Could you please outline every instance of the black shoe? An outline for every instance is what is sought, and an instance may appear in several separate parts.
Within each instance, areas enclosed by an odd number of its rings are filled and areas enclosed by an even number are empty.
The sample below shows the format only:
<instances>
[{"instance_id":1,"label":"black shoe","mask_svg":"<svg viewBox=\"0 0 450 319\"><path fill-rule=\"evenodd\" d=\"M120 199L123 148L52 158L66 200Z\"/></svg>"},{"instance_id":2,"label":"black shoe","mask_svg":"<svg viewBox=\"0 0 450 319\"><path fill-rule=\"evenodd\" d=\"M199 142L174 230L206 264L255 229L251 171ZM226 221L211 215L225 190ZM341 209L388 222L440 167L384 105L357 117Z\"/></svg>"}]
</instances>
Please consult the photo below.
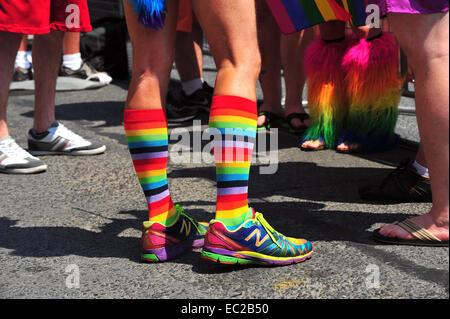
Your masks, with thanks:
<instances>
[{"instance_id":1,"label":"black shoe","mask_svg":"<svg viewBox=\"0 0 450 319\"><path fill-rule=\"evenodd\" d=\"M197 117L198 113L198 110L196 109L185 107L181 107L168 103L166 105L166 114L167 122L170 123L179 123L188 121L193 119Z\"/></svg>"},{"instance_id":2,"label":"black shoe","mask_svg":"<svg viewBox=\"0 0 450 319\"><path fill-rule=\"evenodd\" d=\"M209 112L211 106L213 93L214 89L205 82L204 82L202 88L196 91L190 95L186 95L182 89L181 96L181 101L182 105L191 108L197 108L202 111Z\"/></svg>"},{"instance_id":3,"label":"black shoe","mask_svg":"<svg viewBox=\"0 0 450 319\"><path fill-rule=\"evenodd\" d=\"M359 189L359 194L362 199L372 201L388 203L417 202L432 202L432 196L430 179L418 174L412 164L411 159L404 159L395 170L388 175L379 186L367 186Z\"/></svg>"},{"instance_id":4,"label":"black shoe","mask_svg":"<svg viewBox=\"0 0 450 319\"><path fill-rule=\"evenodd\" d=\"M33 75L32 70L31 68L27 69L22 69L24 68L16 67L15 70L12 81L15 82L20 82L33 79Z\"/></svg>"}]
</instances>

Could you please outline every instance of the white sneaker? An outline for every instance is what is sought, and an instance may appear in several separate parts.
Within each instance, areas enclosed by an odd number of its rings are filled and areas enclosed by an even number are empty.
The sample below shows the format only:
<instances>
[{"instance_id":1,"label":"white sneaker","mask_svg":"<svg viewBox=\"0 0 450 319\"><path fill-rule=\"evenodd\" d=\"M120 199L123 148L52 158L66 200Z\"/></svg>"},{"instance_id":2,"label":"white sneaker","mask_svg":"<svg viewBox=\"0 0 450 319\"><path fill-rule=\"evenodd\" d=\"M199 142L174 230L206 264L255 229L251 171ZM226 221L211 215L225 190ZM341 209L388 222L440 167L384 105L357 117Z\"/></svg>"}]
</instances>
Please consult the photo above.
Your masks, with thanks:
<instances>
[{"instance_id":1,"label":"white sneaker","mask_svg":"<svg viewBox=\"0 0 450 319\"><path fill-rule=\"evenodd\" d=\"M28 134L28 148L31 154L36 155L83 155L94 155L104 153L107 146L96 143L87 140L70 130L60 123L54 122L50 128L46 132L40 133L36 133L34 129L31 129Z\"/></svg>"},{"instance_id":2,"label":"white sneaker","mask_svg":"<svg viewBox=\"0 0 450 319\"><path fill-rule=\"evenodd\" d=\"M26 151L16 143L14 139L9 136L0 139L0 173L25 174L29 174L42 172L47 170L47 165L37 158L33 156Z\"/></svg>"}]
</instances>

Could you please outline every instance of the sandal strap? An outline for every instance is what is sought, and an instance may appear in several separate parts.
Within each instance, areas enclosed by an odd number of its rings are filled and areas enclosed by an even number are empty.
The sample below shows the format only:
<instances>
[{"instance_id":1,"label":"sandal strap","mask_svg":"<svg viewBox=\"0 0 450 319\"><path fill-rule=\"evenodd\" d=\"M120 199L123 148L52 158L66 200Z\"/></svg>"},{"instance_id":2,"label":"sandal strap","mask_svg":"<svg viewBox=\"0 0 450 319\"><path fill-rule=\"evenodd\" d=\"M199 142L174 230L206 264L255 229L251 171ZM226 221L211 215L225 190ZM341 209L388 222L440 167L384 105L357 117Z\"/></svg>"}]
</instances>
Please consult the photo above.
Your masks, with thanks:
<instances>
[{"instance_id":1,"label":"sandal strap","mask_svg":"<svg viewBox=\"0 0 450 319\"><path fill-rule=\"evenodd\" d=\"M397 225L415 237L420 240L427 241L441 242L441 240L436 237L436 236L424 228L413 221L409 219L407 219L398 223L397 224Z\"/></svg>"},{"instance_id":2,"label":"sandal strap","mask_svg":"<svg viewBox=\"0 0 450 319\"><path fill-rule=\"evenodd\" d=\"M310 118L309 114L305 113L291 113L286 117L286 121L289 123L294 119L299 119L302 123L306 120Z\"/></svg>"}]
</instances>

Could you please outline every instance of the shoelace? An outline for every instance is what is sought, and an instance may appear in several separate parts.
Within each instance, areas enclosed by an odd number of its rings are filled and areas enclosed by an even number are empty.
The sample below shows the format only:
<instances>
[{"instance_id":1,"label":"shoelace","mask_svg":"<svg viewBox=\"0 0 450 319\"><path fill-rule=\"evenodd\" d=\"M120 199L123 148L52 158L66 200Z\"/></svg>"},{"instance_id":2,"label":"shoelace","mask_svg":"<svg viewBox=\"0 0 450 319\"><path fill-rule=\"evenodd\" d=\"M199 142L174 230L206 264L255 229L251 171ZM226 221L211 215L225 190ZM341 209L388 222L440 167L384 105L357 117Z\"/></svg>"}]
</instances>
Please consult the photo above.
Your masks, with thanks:
<instances>
[{"instance_id":1,"label":"shoelace","mask_svg":"<svg viewBox=\"0 0 450 319\"><path fill-rule=\"evenodd\" d=\"M14 139L10 139L12 140L8 143L0 143L0 151L7 155L8 157L25 159L25 158L29 157L33 158L34 157L30 154L28 152L18 145Z\"/></svg>"},{"instance_id":2,"label":"shoelace","mask_svg":"<svg viewBox=\"0 0 450 319\"><path fill-rule=\"evenodd\" d=\"M272 226L266 221L261 213L257 212L255 215L255 219L261 224L268 234L275 244L280 248L282 248L282 247L275 238L273 234L276 233L276 234L281 236L285 241L286 239L286 237L282 234L274 230Z\"/></svg>"},{"instance_id":3,"label":"shoelace","mask_svg":"<svg viewBox=\"0 0 450 319\"><path fill-rule=\"evenodd\" d=\"M185 213L184 212L184 208L182 207L178 204L175 205L175 206L177 213L178 213L188 219L194 226L197 230L198 234L201 234L200 230L198 226L197 222L196 222L189 216Z\"/></svg>"}]
</instances>

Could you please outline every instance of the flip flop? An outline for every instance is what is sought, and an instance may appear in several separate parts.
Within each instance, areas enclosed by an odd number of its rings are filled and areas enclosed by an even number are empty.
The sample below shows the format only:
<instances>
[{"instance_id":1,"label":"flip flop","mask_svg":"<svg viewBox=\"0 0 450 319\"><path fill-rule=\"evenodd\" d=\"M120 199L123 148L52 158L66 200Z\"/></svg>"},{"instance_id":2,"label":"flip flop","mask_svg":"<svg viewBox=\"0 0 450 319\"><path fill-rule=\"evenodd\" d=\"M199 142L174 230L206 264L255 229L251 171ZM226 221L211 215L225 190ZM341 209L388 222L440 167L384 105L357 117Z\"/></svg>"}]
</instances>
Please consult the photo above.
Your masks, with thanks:
<instances>
[{"instance_id":1,"label":"flip flop","mask_svg":"<svg viewBox=\"0 0 450 319\"><path fill-rule=\"evenodd\" d=\"M380 229L375 230L373 233L373 239L379 242L398 245L428 246L435 247L449 247L449 241L443 241L439 239L430 232L410 219L405 220L400 222L395 222L394 224L400 227L415 237L415 239L403 239L395 237L391 237L385 236L380 234Z\"/></svg>"},{"instance_id":2,"label":"flip flop","mask_svg":"<svg viewBox=\"0 0 450 319\"><path fill-rule=\"evenodd\" d=\"M286 118L286 124L288 128L290 133L297 134L302 134L309 128L306 126L300 127L296 127L292 125L292 120L294 119L298 119L303 123L301 124L305 124L304 122L310 118L309 114L305 113L290 113Z\"/></svg>"},{"instance_id":3,"label":"flip flop","mask_svg":"<svg viewBox=\"0 0 450 319\"><path fill-rule=\"evenodd\" d=\"M266 117L265 121L262 125L257 127L257 130L260 130L265 129L270 130L271 127L274 127L282 124L284 120L283 117L280 116L272 112L268 111L262 111L258 113L258 117L260 116L264 116Z\"/></svg>"}]
</instances>

